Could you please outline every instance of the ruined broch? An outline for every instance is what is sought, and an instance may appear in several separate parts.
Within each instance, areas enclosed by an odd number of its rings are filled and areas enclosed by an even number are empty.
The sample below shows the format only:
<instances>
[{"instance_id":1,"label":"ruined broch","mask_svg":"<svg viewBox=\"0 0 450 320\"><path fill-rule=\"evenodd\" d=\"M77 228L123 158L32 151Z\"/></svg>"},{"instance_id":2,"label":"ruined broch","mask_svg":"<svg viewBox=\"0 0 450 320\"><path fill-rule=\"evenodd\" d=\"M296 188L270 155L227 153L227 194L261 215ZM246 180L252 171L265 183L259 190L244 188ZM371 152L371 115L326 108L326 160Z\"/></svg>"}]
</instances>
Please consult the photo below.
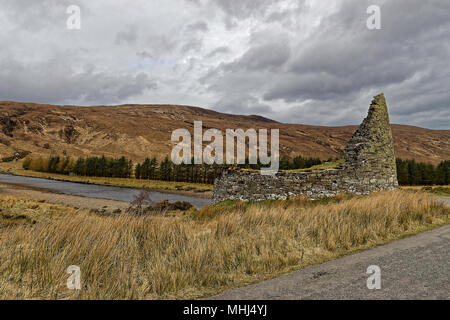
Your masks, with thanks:
<instances>
[{"instance_id":1,"label":"ruined broch","mask_svg":"<svg viewBox=\"0 0 450 320\"><path fill-rule=\"evenodd\" d=\"M224 169L215 181L213 199L215 203L228 199L234 200L255 201L274 199L285 199L301 195L305 195L310 198L315 199L335 196L340 193L361 194L368 194L373 191L392 190L398 187L396 167L392 135L387 107L384 95L380 94L375 97L371 104L368 115L347 144L342 154L343 163L333 169L298 172L280 171L274 176L261 175L259 171L252 171L229 169Z\"/></svg>"}]
</instances>

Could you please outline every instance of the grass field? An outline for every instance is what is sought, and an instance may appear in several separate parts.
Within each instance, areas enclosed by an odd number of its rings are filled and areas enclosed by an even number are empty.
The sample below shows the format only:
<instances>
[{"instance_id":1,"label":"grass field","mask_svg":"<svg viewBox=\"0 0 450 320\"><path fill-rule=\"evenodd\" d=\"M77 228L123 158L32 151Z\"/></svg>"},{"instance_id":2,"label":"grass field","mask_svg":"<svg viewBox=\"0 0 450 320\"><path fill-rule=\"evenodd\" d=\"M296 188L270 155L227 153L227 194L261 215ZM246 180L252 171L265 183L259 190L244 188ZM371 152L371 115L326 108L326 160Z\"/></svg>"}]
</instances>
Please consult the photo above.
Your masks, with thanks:
<instances>
[{"instance_id":1,"label":"grass field","mask_svg":"<svg viewBox=\"0 0 450 320\"><path fill-rule=\"evenodd\" d=\"M450 186L402 186L401 189L403 190L417 192L424 192L432 194L438 196L450 196Z\"/></svg>"},{"instance_id":2,"label":"grass field","mask_svg":"<svg viewBox=\"0 0 450 320\"><path fill-rule=\"evenodd\" d=\"M430 229L450 222L450 209L444 207L428 194L396 191L375 193L370 196L352 197L345 196L317 201L312 201L301 198L287 201L269 201L258 203L226 202L196 210L175 213L171 216L135 216L127 214L106 216L46 203L0 196L0 299L177 299L200 298L218 293L226 289L272 278L284 273L316 264L396 239ZM66 288L67 276L66 267L77 264L81 268L82 290L73 291Z\"/></svg>"},{"instance_id":3,"label":"grass field","mask_svg":"<svg viewBox=\"0 0 450 320\"><path fill-rule=\"evenodd\" d=\"M200 195L203 193L212 192L213 188L213 185L206 184L179 182L173 182L154 180L141 180L130 178L117 178L95 177L70 176L66 175L40 172L29 170L24 170L22 167L22 161L15 162L0 162L0 169L7 172L18 175L56 180L82 183L133 188L146 188L157 191L171 191L193 193Z\"/></svg>"}]
</instances>

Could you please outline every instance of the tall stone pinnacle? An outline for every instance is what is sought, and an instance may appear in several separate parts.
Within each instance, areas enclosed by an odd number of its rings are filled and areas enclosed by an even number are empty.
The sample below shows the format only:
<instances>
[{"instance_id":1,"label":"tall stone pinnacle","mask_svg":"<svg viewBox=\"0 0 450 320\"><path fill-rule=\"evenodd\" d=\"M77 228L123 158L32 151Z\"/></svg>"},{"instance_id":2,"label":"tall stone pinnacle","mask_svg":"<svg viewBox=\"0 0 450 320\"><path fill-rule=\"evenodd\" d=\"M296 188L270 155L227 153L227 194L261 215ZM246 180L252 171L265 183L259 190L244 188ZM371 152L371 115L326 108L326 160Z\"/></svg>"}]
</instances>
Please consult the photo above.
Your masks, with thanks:
<instances>
[{"instance_id":1,"label":"tall stone pinnacle","mask_svg":"<svg viewBox=\"0 0 450 320\"><path fill-rule=\"evenodd\" d=\"M388 176L391 181L394 188L398 186L392 133L390 124L388 111L384 94L380 94L375 96L369 109L368 115L348 143L344 151L343 156L346 161L345 166L346 170L357 175L369 176L373 179L386 179Z\"/></svg>"},{"instance_id":2,"label":"tall stone pinnacle","mask_svg":"<svg viewBox=\"0 0 450 320\"><path fill-rule=\"evenodd\" d=\"M256 201L264 200L285 199L300 195L304 195L312 199L335 196L344 193L362 195L376 191L393 190L398 187L393 141L388 112L384 95L380 94L376 96L372 102L367 116L346 146L343 155L345 162L343 166L334 169L314 170L307 172L296 172L282 171L273 176L262 175L258 172L242 172L238 170L226 169L215 179L213 201L217 202L229 199L233 200Z\"/></svg>"}]
</instances>

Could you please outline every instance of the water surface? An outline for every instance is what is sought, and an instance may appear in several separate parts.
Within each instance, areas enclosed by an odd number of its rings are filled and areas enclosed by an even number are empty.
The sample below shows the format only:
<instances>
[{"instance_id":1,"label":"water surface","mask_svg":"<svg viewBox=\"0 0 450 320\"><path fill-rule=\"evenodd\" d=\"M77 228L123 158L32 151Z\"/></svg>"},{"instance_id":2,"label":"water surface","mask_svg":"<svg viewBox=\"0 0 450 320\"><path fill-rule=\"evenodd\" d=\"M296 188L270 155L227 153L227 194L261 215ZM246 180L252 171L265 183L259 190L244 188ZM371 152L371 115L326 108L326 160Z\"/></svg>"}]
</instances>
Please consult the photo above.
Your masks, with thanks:
<instances>
[{"instance_id":1,"label":"water surface","mask_svg":"<svg viewBox=\"0 0 450 320\"><path fill-rule=\"evenodd\" d=\"M120 187L106 186L60 181L39 178L18 176L5 174L0 174L0 182L2 182L38 188L45 189L51 192L60 193L70 195L113 200L124 201L128 202L133 201L140 191L139 189ZM211 199L192 196L152 191L151 195L151 199L156 202L168 199L170 202L181 201L187 201L198 208L204 207L212 202Z\"/></svg>"}]
</instances>

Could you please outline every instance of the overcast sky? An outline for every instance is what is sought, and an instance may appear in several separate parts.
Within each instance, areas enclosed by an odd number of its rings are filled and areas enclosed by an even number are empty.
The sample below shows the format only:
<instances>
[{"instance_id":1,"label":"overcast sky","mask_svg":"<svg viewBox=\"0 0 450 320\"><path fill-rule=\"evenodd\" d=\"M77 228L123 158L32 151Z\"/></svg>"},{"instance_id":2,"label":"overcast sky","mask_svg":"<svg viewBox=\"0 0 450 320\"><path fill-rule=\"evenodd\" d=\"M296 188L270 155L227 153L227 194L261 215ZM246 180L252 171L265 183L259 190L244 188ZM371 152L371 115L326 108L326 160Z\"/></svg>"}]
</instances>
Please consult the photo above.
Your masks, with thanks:
<instances>
[{"instance_id":1,"label":"overcast sky","mask_svg":"<svg viewBox=\"0 0 450 320\"><path fill-rule=\"evenodd\" d=\"M229 113L258 114L283 122L322 125L359 124L366 113L372 97L380 92L386 93L392 122L436 129L450 129L450 1L446 0L324 0L289 0L283 1L261 0L89 0L0 0L0 99L55 104L96 105L136 103L143 104L178 104L199 106ZM382 30L367 30L367 7L373 4L381 6ZM68 30L66 25L68 5L78 5L81 9L81 30Z\"/></svg>"}]
</instances>

